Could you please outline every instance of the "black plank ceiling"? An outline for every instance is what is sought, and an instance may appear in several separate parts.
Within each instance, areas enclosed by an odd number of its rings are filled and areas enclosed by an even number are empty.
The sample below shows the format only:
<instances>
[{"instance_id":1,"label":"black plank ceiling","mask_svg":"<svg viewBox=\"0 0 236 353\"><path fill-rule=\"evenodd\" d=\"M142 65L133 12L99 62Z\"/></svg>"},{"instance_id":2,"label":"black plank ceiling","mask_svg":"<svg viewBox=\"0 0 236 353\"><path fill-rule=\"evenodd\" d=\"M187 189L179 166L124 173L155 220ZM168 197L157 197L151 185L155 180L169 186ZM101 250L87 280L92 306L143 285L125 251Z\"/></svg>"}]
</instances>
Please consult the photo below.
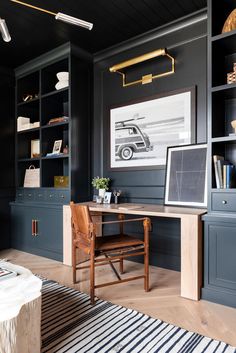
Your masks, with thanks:
<instances>
[{"instance_id":1,"label":"black plank ceiling","mask_svg":"<svg viewBox=\"0 0 236 353\"><path fill-rule=\"evenodd\" d=\"M5 43L0 39L0 65L15 67L35 57L68 41L72 42L91 53L94 53L167 23L201 9L206 6L206 0L85 0L52 0L48 1L38 0L22 0L33 5L41 7L54 12L60 12L95 23L92 31L81 28L55 20L53 16L33 10L7 0L0 0L0 17L6 20L12 39L11 43Z\"/></svg>"}]
</instances>

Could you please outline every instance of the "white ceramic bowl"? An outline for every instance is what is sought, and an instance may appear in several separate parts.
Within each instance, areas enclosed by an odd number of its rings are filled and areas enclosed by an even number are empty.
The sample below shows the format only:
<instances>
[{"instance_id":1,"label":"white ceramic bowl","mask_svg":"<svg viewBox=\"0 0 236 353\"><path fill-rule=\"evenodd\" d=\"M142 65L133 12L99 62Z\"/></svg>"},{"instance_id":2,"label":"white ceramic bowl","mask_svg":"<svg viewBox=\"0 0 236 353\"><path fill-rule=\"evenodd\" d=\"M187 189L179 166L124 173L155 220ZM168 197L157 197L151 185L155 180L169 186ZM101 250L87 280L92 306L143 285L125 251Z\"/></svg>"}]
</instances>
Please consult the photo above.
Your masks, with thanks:
<instances>
[{"instance_id":1,"label":"white ceramic bowl","mask_svg":"<svg viewBox=\"0 0 236 353\"><path fill-rule=\"evenodd\" d=\"M55 86L56 90L60 90L61 89L69 86L69 85L68 81L59 81Z\"/></svg>"},{"instance_id":2,"label":"white ceramic bowl","mask_svg":"<svg viewBox=\"0 0 236 353\"><path fill-rule=\"evenodd\" d=\"M58 72L56 75L59 81L68 81L69 79L69 72Z\"/></svg>"}]
</instances>

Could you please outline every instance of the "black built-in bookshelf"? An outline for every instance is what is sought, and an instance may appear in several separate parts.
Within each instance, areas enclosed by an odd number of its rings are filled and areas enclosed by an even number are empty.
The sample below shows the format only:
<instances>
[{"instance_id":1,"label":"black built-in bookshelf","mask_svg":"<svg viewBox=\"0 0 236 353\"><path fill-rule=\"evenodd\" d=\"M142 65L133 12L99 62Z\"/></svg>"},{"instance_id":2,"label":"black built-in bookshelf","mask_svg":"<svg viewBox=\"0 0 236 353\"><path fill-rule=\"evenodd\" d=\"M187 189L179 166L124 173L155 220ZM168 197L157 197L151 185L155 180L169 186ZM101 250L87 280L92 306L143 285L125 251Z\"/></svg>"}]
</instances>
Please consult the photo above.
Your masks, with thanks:
<instances>
[{"instance_id":1,"label":"black built-in bookshelf","mask_svg":"<svg viewBox=\"0 0 236 353\"><path fill-rule=\"evenodd\" d=\"M91 56L87 53L68 43L16 69L16 136L15 140L16 152L16 201L11 203L12 215L12 246L22 250L62 260L62 206L70 201L87 201L90 197L90 100ZM24 188L25 172L31 165L40 169L40 187ZM39 122L39 126L30 128L22 131L17 131L17 120L18 116L30 118L30 124ZM59 72L69 72L69 83L67 87L58 90L54 87L58 81L56 74ZM40 151L36 158L31 158L31 140L39 140ZM68 186L55 187L54 176L63 176L68 178ZM46 156L53 151L54 141L62 140L61 154ZM50 119L66 117L63 121L49 124ZM37 222L36 236L32 233L33 221ZM27 95L31 96L27 101L23 101ZM58 245L53 249L53 241Z\"/></svg>"},{"instance_id":2,"label":"black built-in bookshelf","mask_svg":"<svg viewBox=\"0 0 236 353\"><path fill-rule=\"evenodd\" d=\"M236 119L236 83L227 83L227 73L233 72L233 65L236 61L236 30L221 34L224 23L231 12L236 6L235 0L224 0L220 1L208 0L208 149L209 153L208 162L208 191L209 196L208 201L208 214L202 218L205 220L204 243L204 285L202 291L202 298L216 302L236 307L236 259L235 255L236 243L236 179L234 167L230 183L221 186L217 185L215 168L214 163L214 156L219 156L225 162L221 162L222 172L224 163L232 166L236 166L236 136L230 122Z\"/></svg>"}]
</instances>

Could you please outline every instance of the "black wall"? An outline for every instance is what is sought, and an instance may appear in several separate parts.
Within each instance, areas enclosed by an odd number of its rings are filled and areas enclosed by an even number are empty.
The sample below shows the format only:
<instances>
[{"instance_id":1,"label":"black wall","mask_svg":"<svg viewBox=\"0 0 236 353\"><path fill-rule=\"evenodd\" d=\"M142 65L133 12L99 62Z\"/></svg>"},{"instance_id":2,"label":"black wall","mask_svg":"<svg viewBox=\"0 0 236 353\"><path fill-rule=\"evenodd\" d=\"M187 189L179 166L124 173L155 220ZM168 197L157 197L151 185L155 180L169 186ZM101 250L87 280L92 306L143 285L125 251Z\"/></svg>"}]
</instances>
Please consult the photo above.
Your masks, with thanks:
<instances>
[{"instance_id":1,"label":"black wall","mask_svg":"<svg viewBox=\"0 0 236 353\"><path fill-rule=\"evenodd\" d=\"M9 202L13 200L15 195L14 180L14 130L14 91L15 87L14 80L14 75L13 71L0 67L0 137L1 164L0 173L0 249L9 248L10 246L10 211Z\"/></svg>"},{"instance_id":2,"label":"black wall","mask_svg":"<svg viewBox=\"0 0 236 353\"><path fill-rule=\"evenodd\" d=\"M123 192L123 197L121 201L129 202L163 204L165 173L165 169L122 171L114 171L109 169L109 108L118 105L124 105L129 102L179 89L196 86L196 143L206 142L207 133L206 127L206 23L204 16L198 21L193 17L165 27L166 35L163 35L163 29L129 42L112 50L99 54L95 57L94 76L94 101L93 134L92 176L101 175L112 178L112 188L120 188ZM150 84L134 86L123 88L120 75L109 72L109 67L131 58L157 49L166 47L176 61L176 70L175 74L155 80ZM167 268L180 269L180 236L179 221L171 219L153 219L153 232L151 238L151 263ZM158 59L145 63L145 71L153 73L158 66Z\"/></svg>"}]
</instances>

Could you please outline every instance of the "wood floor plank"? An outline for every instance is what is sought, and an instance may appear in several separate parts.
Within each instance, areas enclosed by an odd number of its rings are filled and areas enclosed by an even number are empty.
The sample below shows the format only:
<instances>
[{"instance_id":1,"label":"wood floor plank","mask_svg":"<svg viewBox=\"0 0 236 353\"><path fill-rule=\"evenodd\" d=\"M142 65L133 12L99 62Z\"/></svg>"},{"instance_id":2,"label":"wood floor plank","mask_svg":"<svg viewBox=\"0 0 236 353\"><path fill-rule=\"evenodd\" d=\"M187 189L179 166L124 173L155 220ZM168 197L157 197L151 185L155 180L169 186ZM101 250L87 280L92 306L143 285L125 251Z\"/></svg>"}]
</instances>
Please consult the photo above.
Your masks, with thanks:
<instances>
[{"instance_id":1,"label":"wood floor plank","mask_svg":"<svg viewBox=\"0 0 236 353\"><path fill-rule=\"evenodd\" d=\"M151 292L144 293L142 280L135 281L97 289L96 293L100 298L126 307L135 309L151 316L184 328L191 331L194 331L218 340L222 340L236 347L236 309L235 309L201 300L197 302L180 297L180 273L178 272L150 266L150 278ZM72 283L72 271L70 267L66 266L59 262L12 249L0 251L0 258L6 258L13 263L29 268L34 273L39 274L56 281L66 286L72 287L87 293L89 292L88 271L86 270L81 271L78 277L80 282L74 286ZM97 267L96 272L97 282L112 280L113 274L109 267ZM127 276L132 270L132 275L139 275L142 271L143 265L133 262L127 261L124 268Z\"/></svg>"}]
</instances>

